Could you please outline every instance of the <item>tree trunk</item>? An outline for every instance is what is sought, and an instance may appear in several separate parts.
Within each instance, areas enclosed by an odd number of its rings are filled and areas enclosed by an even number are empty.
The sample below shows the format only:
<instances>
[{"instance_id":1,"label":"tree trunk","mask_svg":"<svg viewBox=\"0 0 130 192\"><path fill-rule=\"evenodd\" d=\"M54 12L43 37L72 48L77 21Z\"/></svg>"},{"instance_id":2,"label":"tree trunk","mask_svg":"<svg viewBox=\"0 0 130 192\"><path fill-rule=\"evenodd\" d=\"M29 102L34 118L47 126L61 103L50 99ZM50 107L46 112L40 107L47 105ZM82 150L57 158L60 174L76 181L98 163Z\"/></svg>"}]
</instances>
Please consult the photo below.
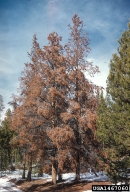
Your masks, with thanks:
<instances>
[{"instance_id":1,"label":"tree trunk","mask_svg":"<svg viewBox=\"0 0 130 192\"><path fill-rule=\"evenodd\" d=\"M62 176L61 171L58 167L58 181L62 181Z\"/></svg>"},{"instance_id":2,"label":"tree trunk","mask_svg":"<svg viewBox=\"0 0 130 192\"><path fill-rule=\"evenodd\" d=\"M11 152L9 148L8 151L8 164L11 164Z\"/></svg>"},{"instance_id":3,"label":"tree trunk","mask_svg":"<svg viewBox=\"0 0 130 192\"><path fill-rule=\"evenodd\" d=\"M97 173L96 172L92 166L91 168L96 177L98 177Z\"/></svg>"},{"instance_id":4,"label":"tree trunk","mask_svg":"<svg viewBox=\"0 0 130 192\"><path fill-rule=\"evenodd\" d=\"M125 181L125 185L128 185L128 175L126 170L125 174L126 173Z\"/></svg>"},{"instance_id":5,"label":"tree trunk","mask_svg":"<svg viewBox=\"0 0 130 192\"><path fill-rule=\"evenodd\" d=\"M76 164L76 180L79 181L80 179L80 158L79 151L77 151Z\"/></svg>"},{"instance_id":6,"label":"tree trunk","mask_svg":"<svg viewBox=\"0 0 130 192\"><path fill-rule=\"evenodd\" d=\"M24 162L23 167L22 179L25 179L25 164Z\"/></svg>"},{"instance_id":7,"label":"tree trunk","mask_svg":"<svg viewBox=\"0 0 130 192\"><path fill-rule=\"evenodd\" d=\"M1 154L0 165L0 170L2 171L2 151L1 149L1 153L0 156ZM1 172L1 173L2 173L3 172Z\"/></svg>"},{"instance_id":8,"label":"tree trunk","mask_svg":"<svg viewBox=\"0 0 130 192\"><path fill-rule=\"evenodd\" d=\"M56 184L57 170L56 162L55 159L52 163L52 182L55 186Z\"/></svg>"},{"instance_id":9,"label":"tree trunk","mask_svg":"<svg viewBox=\"0 0 130 192\"><path fill-rule=\"evenodd\" d=\"M27 181L31 181L31 177L32 169L32 161L30 161L29 164L28 168Z\"/></svg>"}]
</instances>

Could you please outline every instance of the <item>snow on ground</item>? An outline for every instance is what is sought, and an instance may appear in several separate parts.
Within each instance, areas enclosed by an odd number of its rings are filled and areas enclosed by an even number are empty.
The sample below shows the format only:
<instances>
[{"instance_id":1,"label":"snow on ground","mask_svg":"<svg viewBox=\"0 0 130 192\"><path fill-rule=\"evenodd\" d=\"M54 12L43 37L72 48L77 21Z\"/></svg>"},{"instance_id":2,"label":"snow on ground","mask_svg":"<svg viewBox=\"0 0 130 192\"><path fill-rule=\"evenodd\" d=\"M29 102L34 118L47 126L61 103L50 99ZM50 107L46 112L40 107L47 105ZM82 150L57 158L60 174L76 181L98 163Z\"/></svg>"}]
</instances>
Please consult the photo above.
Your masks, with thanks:
<instances>
[{"instance_id":1,"label":"snow on ground","mask_svg":"<svg viewBox=\"0 0 130 192\"><path fill-rule=\"evenodd\" d=\"M81 178L82 180L93 181L107 181L108 179L108 177L105 172L99 172L97 173L98 177L93 173L91 173L81 174Z\"/></svg>"},{"instance_id":2,"label":"snow on ground","mask_svg":"<svg viewBox=\"0 0 130 192\"><path fill-rule=\"evenodd\" d=\"M92 192L92 190L88 190L86 191L82 191L85 192Z\"/></svg>"},{"instance_id":3,"label":"snow on ground","mask_svg":"<svg viewBox=\"0 0 130 192\"><path fill-rule=\"evenodd\" d=\"M13 183L8 181L12 179L17 179L17 180L21 179L22 174L22 170L15 170L17 171L10 172L8 171L3 174L4 175L0 174L2 177L0 179L0 192L23 192ZM81 174L80 177L81 175L81 180L88 181L107 181L108 179L108 178L105 172L99 172L97 173L98 177L93 173L89 173ZM73 173L66 173L62 175L63 180L65 180L65 183L70 182L75 179L75 174ZM51 176L47 174L43 174L43 177L32 177L32 179L47 179L47 181L49 181L53 178ZM82 191L85 192L92 192L92 190L88 190L86 191ZM122 183L118 183L119 186Z\"/></svg>"},{"instance_id":4,"label":"snow on ground","mask_svg":"<svg viewBox=\"0 0 130 192\"><path fill-rule=\"evenodd\" d=\"M4 178L0 178L0 192L14 192L12 191L17 192L23 192L17 188L14 183L10 182L9 181L8 183L9 179L8 177L2 177Z\"/></svg>"},{"instance_id":5,"label":"snow on ground","mask_svg":"<svg viewBox=\"0 0 130 192\"><path fill-rule=\"evenodd\" d=\"M18 170L11 172L7 171L2 175L4 176L0 178L0 192L23 192L13 183L8 181L12 179L17 179L17 180L21 179L22 174L22 170ZM96 175L92 173L81 174L81 178L82 180L95 181L106 181L108 178L105 173L100 172L96 174L98 174L98 177L94 176ZM64 179L66 183L70 182L75 179L75 174L73 173L66 173L62 175L63 181ZM32 177L32 179L47 179L47 181L49 181L53 178L51 176L47 174L43 174L43 177L37 178L39 177ZM91 190L86 191L89 192L91 192Z\"/></svg>"},{"instance_id":6,"label":"snow on ground","mask_svg":"<svg viewBox=\"0 0 130 192\"><path fill-rule=\"evenodd\" d=\"M0 192L21 192L23 191L19 189L18 186L17 186L13 183L8 181L12 179L17 179L17 180L21 179L22 174L22 170L15 170L17 171L9 172L11 171L7 171L5 172L0 174L2 177L0 179ZM47 181L50 181L52 177L51 176L47 174L43 174L43 177L32 177L32 179L47 179Z\"/></svg>"},{"instance_id":7,"label":"snow on ground","mask_svg":"<svg viewBox=\"0 0 130 192\"><path fill-rule=\"evenodd\" d=\"M18 179L21 178L20 174L21 174L19 170L13 172L12 173L8 171L5 173L3 173L4 176L0 178L0 192L14 192L12 191L17 192L23 192L19 189L18 188L14 183L8 181L11 179L16 179L14 178ZM2 176L2 173L1 174Z\"/></svg>"},{"instance_id":8,"label":"snow on ground","mask_svg":"<svg viewBox=\"0 0 130 192\"><path fill-rule=\"evenodd\" d=\"M98 175L98 177L93 173L85 173L80 175L81 180L86 181L107 181L108 179L107 174L106 176L105 172L100 172L96 174ZM75 174L73 173L66 173L62 175L62 179L65 180L67 181L65 182L70 182L75 179Z\"/></svg>"}]
</instances>

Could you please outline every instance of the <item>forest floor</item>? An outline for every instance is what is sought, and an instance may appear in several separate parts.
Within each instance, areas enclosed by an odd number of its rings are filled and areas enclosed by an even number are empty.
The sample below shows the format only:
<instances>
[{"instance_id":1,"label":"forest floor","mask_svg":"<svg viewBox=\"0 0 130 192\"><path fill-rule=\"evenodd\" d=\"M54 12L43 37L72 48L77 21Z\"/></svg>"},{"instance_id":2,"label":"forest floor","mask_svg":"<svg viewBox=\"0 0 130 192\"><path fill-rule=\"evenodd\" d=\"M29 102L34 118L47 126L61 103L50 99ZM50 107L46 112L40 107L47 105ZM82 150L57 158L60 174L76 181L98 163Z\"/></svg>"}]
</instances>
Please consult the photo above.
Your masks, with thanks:
<instances>
[{"instance_id":1,"label":"forest floor","mask_svg":"<svg viewBox=\"0 0 130 192\"><path fill-rule=\"evenodd\" d=\"M92 185L101 185L110 184L110 183L106 174L107 173L101 172L99 172L97 173L98 177L93 173L89 172L80 174L81 180L80 182L75 182L75 174L73 173L68 173L62 174L62 177L63 181L58 183L56 184L58 185L52 185L52 176L44 173L42 178L41 176L40 178L35 175L32 177L32 181L31 182L27 182L26 180L21 179L22 170L17 170L15 171L7 173L9 172L7 172L3 174L1 174L0 181L0 192L87 192L92 192Z\"/></svg>"},{"instance_id":2,"label":"forest floor","mask_svg":"<svg viewBox=\"0 0 130 192\"><path fill-rule=\"evenodd\" d=\"M56 185L52 185L52 182L41 179L37 180L36 180L29 182L25 181L24 183L23 180L20 184L20 181L14 183L20 187L18 188L24 192L79 192L92 191L92 185L103 185L112 184L108 181L102 182L101 181L97 182L83 181L79 182L71 181L71 183L67 183L61 182ZM11 180L11 182L14 182L14 180Z\"/></svg>"}]
</instances>

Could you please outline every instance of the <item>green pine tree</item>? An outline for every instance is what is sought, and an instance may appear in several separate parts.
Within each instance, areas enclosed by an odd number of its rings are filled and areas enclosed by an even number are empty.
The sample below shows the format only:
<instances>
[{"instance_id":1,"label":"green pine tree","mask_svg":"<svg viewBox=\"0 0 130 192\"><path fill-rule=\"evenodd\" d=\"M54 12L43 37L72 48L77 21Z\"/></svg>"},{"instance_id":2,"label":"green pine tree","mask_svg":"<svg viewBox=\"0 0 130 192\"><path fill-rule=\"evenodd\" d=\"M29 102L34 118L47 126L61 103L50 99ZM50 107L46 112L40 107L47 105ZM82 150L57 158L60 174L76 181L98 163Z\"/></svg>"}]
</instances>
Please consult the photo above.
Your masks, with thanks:
<instances>
[{"instance_id":1,"label":"green pine tree","mask_svg":"<svg viewBox=\"0 0 130 192\"><path fill-rule=\"evenodd\" d=\"M1 124L0 131L0 168L1 170L6 169L9 164L11 164L11 155L12 149L10 143L12 136L13 138L13 133L10 129L11 117L11 111L12 110L8 109L5 115L5 117Z\"/></svg>"},{"instance_id":2,"label":"green pine tree","mask_svg":"<svg viewBox=\"0 0 130 192\"><path fill-rule=\"evenodd\" d=\"M0 96L0 123L1 121L1 115L3 111L4 107L5 109L3 102L3 98L1 94Z\"/></svg>"},{"instance_id":3,"label":"green pine tree","mask_svg":"<svg viewBox=\"0 0 130 192\"><path fill-rule=\"evenodd\" d=\"M120 169L126 170L130 165L130 109L130 22L128 25L128 30L123 32L122 37L117 41L119 42L118 53L113 55L113 57L110 63L110 70L107 81L107 95L105 99L101 96L100 100L99 113L98 122L97 120L98 128L98 132L97 134L100 141L103 145L106 157L106 161L109 166L108 172L115 181L118 179Z\"/></svg>"}]
</instances>

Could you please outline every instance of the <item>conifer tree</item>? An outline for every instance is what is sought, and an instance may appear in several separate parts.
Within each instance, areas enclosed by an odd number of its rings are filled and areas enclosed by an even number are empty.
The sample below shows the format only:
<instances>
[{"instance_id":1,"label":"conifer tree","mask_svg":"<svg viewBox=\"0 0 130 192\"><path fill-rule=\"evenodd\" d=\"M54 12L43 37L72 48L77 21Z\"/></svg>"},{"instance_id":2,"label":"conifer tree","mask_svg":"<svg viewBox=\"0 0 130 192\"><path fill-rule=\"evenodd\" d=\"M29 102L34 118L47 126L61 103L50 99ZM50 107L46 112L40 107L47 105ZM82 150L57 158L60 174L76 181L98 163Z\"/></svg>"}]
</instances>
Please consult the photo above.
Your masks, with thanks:
<instances>
[{"instance_id":1,"label":"conifer tree","mask_svg":"<svg viewBox=\"0 0 130 192\"><path fill-rule=\"evenodd\" d=\"M88 48L89 41L82 33L83 23L76 14L73 19L73 27L70 26L71 34L68 44L64 47L60 44L62 39L56 32L49 34L48 38L49 44L41 49L37 42L36 36L34 35L32 51L30 55L31 62L26 64L21 78L20 79L20 96L14 96L13 104L14 103L18 104L14 111L12 121L12 125L18 133L17 139L25 148L29 158L32 160L32 153L35 158L43 158L44 164L52 164L52 180L53 184L56 184L56 177L59 172L60 174L60 169L66 168L66 160L71 163L71 167L75 168L76 174L76 178L80 180L80 164L81 160L88 159L87 152L90 150L89 157L96 158L91 153L97 145L95 136L96 128L96 119L97 101L96 92L98 88L85 77L85 72L89 75L93 75L98 72L98 68L93 66L92 63L87 62L86 58L90 49ZM31 173L31 164L29 170ZM31 163L28 158L29 163Z\"/></svg>"},{"instance_id":2,"label":"conifer tree","mask_svg":"<svg viewBox=\"0 0 130 192\"><path fill-rule=\"evenodd\" d=\"M128 30L123 32L121 37L118 41L119 45L118 49L118 53L114 54L112 59L110 62L110 71L107 80L107 100L105 110L99 115L99 119L98 124L99 122L98 134L101 142L103 141L107 157L107 161L109 165L109 172L115 180L119 175L119 169L125 170L130 164L130 123L130 88L129 90L130 84L130 23L128 23ZM101 104L103 105L104 100Z\"/></svg>"},{"instance_id":3,"label":"conifer tree","mask_svg":"<svg viewBox=\"0 0 130 192\"><path fill-rule=\"evenodd\" d=\"M38 85L38 81L41 77L38 70L39 70L38 66L40 61L39 51L40 51L39 45L37 41L36 35L34 35L33 40L33 44L31 52L29 55L31 62L25 64L25 68L20 79L20 87L19 89L20 95L16 96L13 96L13 101L12 103L16 104L12 117L12 129L17 133L15 139L14 137L12 143L16 143L18 146L23 148L24 154L24 158L25 156L24 162L28 162L28 173L27 180L31 180L32 163L32 159L34 161L38 158L39 152L40 151L44 152L43 151L40 147L39 143L43 143L44 141L44 135L43 131L40 126L41 124L40 120L37 114L38 107L37 94L38 93L40 88Z\"/></svg>"},{"instance_id":4,"label":"conifer tree","mask_svg":"<svg viewBox=\"0 0 130 192\"><path fill-rule=\"evenodd\" d=\"M45 148L47 152L44 153L45 156L42 158L45 158L46 154L48 158L47 162L52 161L52 175L53 183L56 184L57 166L57 162L56 158L57 150L56 146L53 142L51 136L51 129L54 135L55 128L59 126L61 122L60 113L65 110L66 106L65 96L67 90L65 77L66 79L65 64L64 59L62 51L62 46L60 45L61 37L58 37L58 33L51 33L48 37L49 42L49 46L44 46L43 50L40 49L36 40L36 36L34 36L32 53L30 55L31 59L31 63L27 63L23 73L23 77L19 80L21 81L20 88L20 96L14 98L14 103L18 104L17 108L14 110L13 119L13 126L17 129L19 141L23 141L23 146L28 143L28 148L33 150L33 153L36 149L37 154L43 155L41 153ZM50 155L48 155L48 150L50 151ZM26 138L22 138L26 135ZM37 152L39 148L39 153Z\"/></svg>"},{"instance_id":5,"label":"conifer tree","mask_svg":"<svg viewBox=\"0 0 130 192\"><path fill-rule=\"evenodd\" d=\"M68 153L66 151L66 156L69 152L69 155L71 162L75 168L76 175L76 179L79 180L80 178L80 169L81 159L85 160L89 159L91 155L90 155L93 150L94 144L96 141L95 135L96 129L96 118L97 102L96 91L99 89L85 77L85 74L94 76L95 73L99 72L98 67L94 67L93 64L87 61L87 57L90 50L89 46L89 41L85 34L83 34L83 21L81 21L79 17L75 14L72 19L73 25L69 25L70 33L70 38L67 45L65 47L66 52L67 72L69 79L69 89L67 97L68 104L68 108L66 112L61 114L61 116L65 125L64 127L65 137L61 139L61 143L65 148ZM89 157L86 155L89 150Z\"/></svg>"},{"instance_id":6,"label":"conifer tree","mask_svg":"<svg viewBox=\"0 0 130 192\"><path fill-rule=\"evenodd\" d=\"M0 95L0 122L1 120L1 114L4 108L3 99L2 95Z\"/></svg>"},{"instance_id":7,"label":"conifer tree","mask_svg":"<svg viewBox=\"0 0 130 192\"><path fill-rule=\"evenodd\" d=\"M1 164L0 167L1 169L5 168L5 170L10 163L11 166L12 162L11 162L12 160L11 156L12 152L12 149L10 143L11 140L13 136L13 133L10 128L11 128L11 111L9 108L6 112L5 117L1 124L0 131L0 160Z\"/></svg>"},{"instance_id":8,"label":"conifer tree","mask_svg":"<svg viewBox=\"0 0 130 192\"><path fill-rule=\"evenodd\" d=\"M41 66L43 71L42 70L42 74L46 76L42 81L41 83L43 87L40 94L39 95L39 106L38 112L39 116L43 117L43 119L45 124L44 126L46 130L48 138L48 142L50 140L48 144L48 148L50 151L50 155L47 157L51 160L52 164L52 180L55 185L56 183L56 179L58 168L58 159L57 159L59 152L60 154L58 147L58 141L55 140L55 135L59 134L59 129L62 129L63 125L62 124L62 120L60 116L61 113L65 112L67 106L66 97L67 92L68 88L67 80L66 67L65 57L63 55L63 48L60 42L63 39L57 35L59 34L55 33L52 33L48 36L49 44L48 46L44 46L44 48L42 52L42 62L45 62L45 64ZM46 118L44 121L44 116L45 114Z\"/></svg>"}]
</instances>

